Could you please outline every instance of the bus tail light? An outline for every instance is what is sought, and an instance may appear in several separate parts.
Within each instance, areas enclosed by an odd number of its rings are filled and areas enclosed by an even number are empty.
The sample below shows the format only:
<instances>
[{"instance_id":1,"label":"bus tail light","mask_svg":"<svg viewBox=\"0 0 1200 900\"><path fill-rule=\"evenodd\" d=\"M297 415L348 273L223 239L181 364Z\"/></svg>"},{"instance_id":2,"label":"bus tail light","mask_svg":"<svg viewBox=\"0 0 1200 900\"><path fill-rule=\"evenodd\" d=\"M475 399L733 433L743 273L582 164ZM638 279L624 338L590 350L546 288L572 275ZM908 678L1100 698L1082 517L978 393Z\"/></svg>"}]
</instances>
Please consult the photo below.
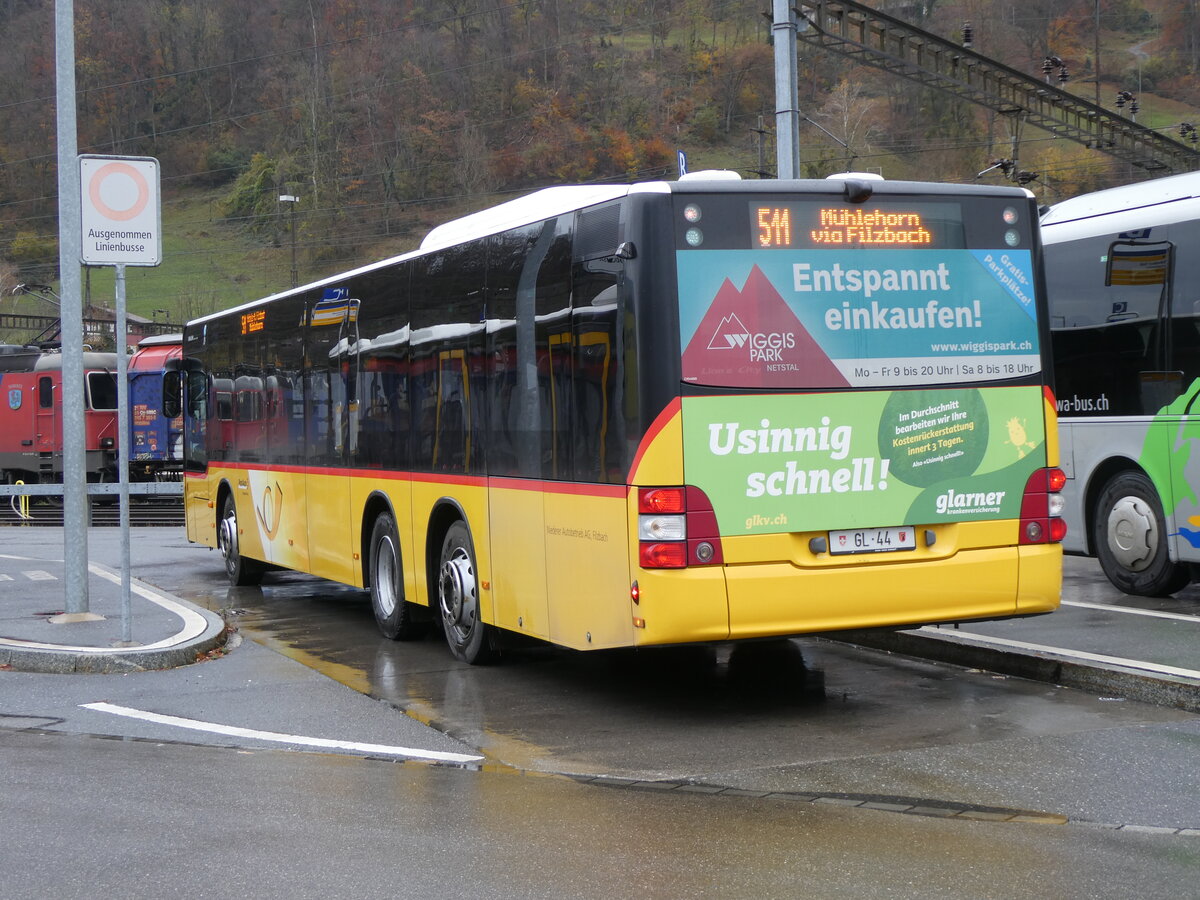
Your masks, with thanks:
<instances>
[{"instance_id":1,"label":"bus tail light","mask_svg":"<svg viewBox=\"0 0 1200 900\"><path fill-rule=\"evenodd\" d=\"M1060 492L1066 482L1065 474L1058 468L1043 468L1034 471L1028 479L1023 495L1021 508L1019 544L1059 543L1065 538L1067 527L1062 515L1064 508L1064 501Z\"/></svg>"},{"instance_id":2,"label":"bus tail light","mask_svg":"<svg viewBox=\"0 0 1200 900\"><path fill-rule=\"evenodd\" d=\"M711 502L703 491L693 486L638 488L639 562L642 568L685 568L689 566L723 565L723 555L718 527Z\"/></svg>"}]
</instances>

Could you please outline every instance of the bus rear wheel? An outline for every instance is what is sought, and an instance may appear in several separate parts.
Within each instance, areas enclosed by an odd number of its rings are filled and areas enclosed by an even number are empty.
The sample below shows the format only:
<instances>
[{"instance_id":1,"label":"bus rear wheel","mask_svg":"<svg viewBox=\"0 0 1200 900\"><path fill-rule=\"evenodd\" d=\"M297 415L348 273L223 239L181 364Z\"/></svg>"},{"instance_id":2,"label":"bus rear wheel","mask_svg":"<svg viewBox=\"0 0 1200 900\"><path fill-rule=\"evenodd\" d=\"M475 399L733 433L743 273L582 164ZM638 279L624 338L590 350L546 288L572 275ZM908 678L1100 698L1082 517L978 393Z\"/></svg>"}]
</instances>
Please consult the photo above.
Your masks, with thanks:
<instances>
[{"instance_id":1,"label":"bus rear wheel","mask_svg":"<svg viewBox=\"0 0 1200 900\"><path fill-rule=\"evenodd\" d=\"M234 586L250 586L260 584L266 567L260 562L245 558L240 554L236 505L232 494L228 494L223 502L221 519L218 523L217 543L222 556L230 583Z\"/></svg>"},{"instance_id":2,"label":"bus rear wheel","mask_svg":"<svg viewBox=\"0 0 1200 900\"><path fill-rule=\"evenodd\" d=\"M443 541L437 577L437 589L439 612L448 645L455 658L472 665L482 664L490 661L494 653L491 628L481 621L476 562L468 529L463 521L456 521L448 530Z\"/></svg>"},{"instance_id":3,"label":"bus rear wheel","mask_svg":"<svg viewBox=\"0 0 1200 900\"><path fill-rule=\"evenodd\" d=\"M1191 578L1188 565L1170 561L1165 519L1157 493L1150 479L1140 472L1127 471L1116 475L1106 484L1098 497L1093 516L1093 536L1100 563L1109 580L1123 592L1134 595L1156 597L1172 594L1186 586Z\"/></svg>"},{"instance_id":4,"label":"bus rear wheel","mask_svg":"<svg viewBox=\"0 0 1200 900\"><path fill-rule=\"evenodd\" d=\"M405 640L419 637L425 632L425 623L416 620L416 607L405 600L402 560L397 529L392 514L382 513L376 518L372 531L369 554L370 590L374 615L380 631L385 637L395 640Z\"/></svg>"}]
</instances>

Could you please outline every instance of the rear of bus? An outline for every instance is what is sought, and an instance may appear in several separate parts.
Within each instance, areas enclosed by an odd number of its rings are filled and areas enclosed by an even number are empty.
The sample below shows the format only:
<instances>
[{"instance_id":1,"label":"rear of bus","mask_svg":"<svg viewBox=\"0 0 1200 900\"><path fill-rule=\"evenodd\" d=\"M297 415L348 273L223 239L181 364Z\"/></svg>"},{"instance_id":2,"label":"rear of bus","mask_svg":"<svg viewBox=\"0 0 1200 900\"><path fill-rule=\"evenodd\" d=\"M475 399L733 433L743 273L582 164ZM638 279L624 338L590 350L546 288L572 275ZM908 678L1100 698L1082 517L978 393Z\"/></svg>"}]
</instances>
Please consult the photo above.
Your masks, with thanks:
<instances>
[{"instance_id":1,"label":"rear of bus","mask_svg":"<svg viewBox=\"0 0 1200 900\"><path fill-rule=\"evenodd\" d=\"M1049 612L1059 605L1063 530L1053 400L1046 383L1043 283L1033 196L1021 189L914 184L851 178L821 182L682 181L671 185L670 207L677 322L678 356L665 364L675 392L643 440L631 474L630 507L638 522L634 585L636 642L649 644L1000 618ZM651 380L642 350L642 380Z\"/></svg>"}]
</instances>

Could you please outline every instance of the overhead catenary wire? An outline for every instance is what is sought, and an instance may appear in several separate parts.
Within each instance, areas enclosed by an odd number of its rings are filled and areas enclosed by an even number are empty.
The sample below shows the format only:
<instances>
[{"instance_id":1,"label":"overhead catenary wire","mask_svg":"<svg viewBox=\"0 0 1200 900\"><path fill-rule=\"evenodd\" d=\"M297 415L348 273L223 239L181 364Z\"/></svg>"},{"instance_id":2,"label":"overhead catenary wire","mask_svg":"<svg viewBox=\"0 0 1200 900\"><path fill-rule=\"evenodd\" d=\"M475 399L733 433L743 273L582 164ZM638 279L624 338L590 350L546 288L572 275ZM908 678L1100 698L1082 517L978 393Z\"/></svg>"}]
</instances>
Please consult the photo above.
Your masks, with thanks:
<instances>
[{"instance_id":1,"label":"overhead catenary wire","mask_svg":"<svg viewBox=\"0 0 1200 900\"><path fill-rule=\"evenodd\" d=\"M446 16L407 23L394 27L179 71L84 88L81 94L91 94L175 78L181 78L273 59L300 58L356 43L378 40L417 28L436 29L462 17ZM565 40L495 56L477 62L447 66L420 76L386 80L321 96L322 103L346 102L383 91L401 89L418 81L446 78L499 62L569 50L582 42ZM305 209L306 222L315 222L325 215L360 215L385 210L401 210L411 205L459 202L475 195L465 193L431 197L392 199L365 204L347 203ZM250 118L286 114L308 101L305 97L291 102L226 117L212 117L156 133L156 138L165 140L199 129L218 127ZM988 145L984 140L935 143L922 141L911 144L884 144L877 150L853 154L862 163L918 151L954 152ZM374 237L377 226L369 222L342 229L335 241L327 237L298 242L300 248L353 244ZM462 163L462 157L425 165L345 174L342 178L378 179L386 174L410 176ZM465 127L497 128L520 117L499 117L435 132L438 136L453 137ZM301 165L312 168L323 165L336 151L313 153L307 149L290 154ZM520 9L522 4L508 4L502 7L466 11L465 18L481 20L501 10L509 12ZM164 181L177 184L218 173L220 168L175 174ZM612 28L615 36L645 31L646 21L631 22ZM396 137L354 144L364 150L378 150L398 142ZM10 218L14 224L52 223L54 215ZM821 165L840 158L836 155L807 159L804 164ZM1 166L40 161L47 157L29 157L25 160L6 160ZM144 140L143 136L116 137L117 145ZM29 98L0 105L2 111L17 103L34 103L40 98ZM684 22L682 12L657 21ZM718 12L738 5L731 2L714 4ZM13 201L21 203L48 202L52 197ZM1074 171L1097 171L1084 163L1077 163ZM0 238L0 248L11 244L11 238ZM237 218L220 217L222 221L237 223ZM1064 166L1056 170L1061 174L1073 170ZM1036 144L1035 140L1023 140L1023 145ZM745 117L734 117L732 121L744 121ZM213 251L197 251L209 256Z\"/></svg>"}]
</instances>

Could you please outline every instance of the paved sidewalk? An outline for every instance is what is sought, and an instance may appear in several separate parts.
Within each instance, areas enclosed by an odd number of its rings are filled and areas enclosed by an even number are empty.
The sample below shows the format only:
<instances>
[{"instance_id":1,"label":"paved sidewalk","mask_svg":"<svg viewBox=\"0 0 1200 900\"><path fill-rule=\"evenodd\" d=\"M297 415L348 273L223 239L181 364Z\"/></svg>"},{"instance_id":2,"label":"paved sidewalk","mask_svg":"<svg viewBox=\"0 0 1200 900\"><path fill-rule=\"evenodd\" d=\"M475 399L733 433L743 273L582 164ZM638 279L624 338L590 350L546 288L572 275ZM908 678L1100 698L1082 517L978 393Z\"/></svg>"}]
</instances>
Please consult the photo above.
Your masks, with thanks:
<instances>
[{"instance_id":1,"label":"paved sidewalk","mask_svg":"<svg viewBox=\"0 0 1200 900\"><path fill-rule=\"evenodd\" d=\"M1096 560L1068 556L1064 561L1064 587L1061 608L1050 615L1004 621L973 622L900 631L845 632L831 637L873 648L1051 683L1200 713L1200 583L1194 583L1172 597L1150 598L1125 595L1110 584Z\"/></svg>"},{"instance_id":2,"label":"paved sidewalk","mask_svg":"<svg viewBox=\"0 0 1200 900\"><path fill-rule=\"evenodd\" d=\"M72 621L78 616L62 616L67 607L65 570L61 546L48 541L44 555L23 546L10 552L0 541L0 666L20 671L105 673L170 668L194 662L198 657L223 645L227 633L221 616L131 578L128 631L124 615L120 572L97 562L89 562L87 621ZM127 644L121 640L127 632L132 640Z\"/></svg>"}]
</instances>

